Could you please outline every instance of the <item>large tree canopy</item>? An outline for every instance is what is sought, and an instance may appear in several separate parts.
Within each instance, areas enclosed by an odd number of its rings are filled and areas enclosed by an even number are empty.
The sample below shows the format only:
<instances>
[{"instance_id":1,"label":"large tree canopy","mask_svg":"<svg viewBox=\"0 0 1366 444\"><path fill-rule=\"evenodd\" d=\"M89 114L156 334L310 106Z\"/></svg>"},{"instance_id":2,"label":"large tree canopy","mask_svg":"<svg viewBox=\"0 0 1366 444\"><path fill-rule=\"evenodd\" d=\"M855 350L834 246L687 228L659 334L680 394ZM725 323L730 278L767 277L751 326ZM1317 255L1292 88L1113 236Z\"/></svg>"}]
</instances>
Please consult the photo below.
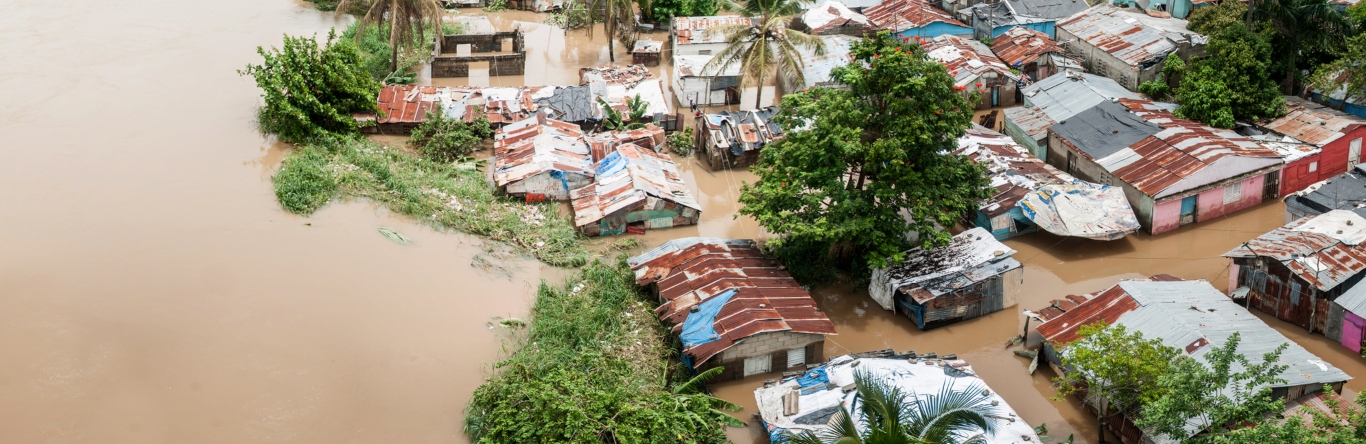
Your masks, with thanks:
<instances>
[{"instance_id":1,"label":"large tree canopy","mask_svg":"<svg viewBox=\"0 0 1366 444\"><path fill-rule=\"evenodd\" d=\"M896 40L886 31L852 44L852 62L833 71L832 78L848 86L844 89L819 88L785 96L776 122L789 131L785 138L766 147L753 170L759 177L759 182L742 187L740 214L754 216L765 229L788 236L777 243L793 241L824 243L849 248L875 266L902 260L901 252L908 246L907 233L918 233L921 244L944 244L950 239L949 228L976 205L975 200L990 196L985 170L965 157L948 154L971 123L975 98L960 90L944 66L928 58L918 44Z\"/></svg>"},{"instance_id":2,"label":"large tree canopy","mask_svg":"<svg viewBox=\"0 0 1366 444\"><path fill-rule=\"evenodd\" d=\"M1235 120L1250 121L1279 116L1284 113L1284 100L1275 82L1270 76L1272 48L1266 36L1250 32L1242 23L1233 23L1212 36L1207 49L1209 56L1195 60L1177 90L1177 99L1181 105L1176 114L1216 127L1231 128Z\"/></svg>"}]
</instances>

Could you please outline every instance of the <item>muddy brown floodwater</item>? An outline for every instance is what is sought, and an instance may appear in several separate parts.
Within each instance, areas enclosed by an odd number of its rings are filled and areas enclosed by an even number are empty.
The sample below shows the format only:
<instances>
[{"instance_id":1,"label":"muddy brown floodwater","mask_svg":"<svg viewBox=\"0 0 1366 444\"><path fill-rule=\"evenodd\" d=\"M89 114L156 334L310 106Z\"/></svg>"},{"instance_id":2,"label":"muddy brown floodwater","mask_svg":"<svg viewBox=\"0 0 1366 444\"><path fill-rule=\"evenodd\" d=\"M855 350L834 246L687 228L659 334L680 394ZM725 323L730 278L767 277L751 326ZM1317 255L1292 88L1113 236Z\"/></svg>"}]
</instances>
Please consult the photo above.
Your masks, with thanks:
<instances>
[{"instance_id":1,"label":"muddy brown floodwater","mask_svg":"<svg viewBox=\"0 0 1366 444\"><path fill-rule=\"evenodd\" d=\"M134 0L71 5L60 2L0 2L0 204L0 443L249 443L465 443L460 427L464 404L499 356L503 332L484 325L496 316L524 316L540 280L559 281L567 272L522 259L505 259L512 276L489 274L470 265L488 247L477 238L431 230L362 202L335 204L308 218L286 214L275 201L269 178L290 148L258 134L251 119L259 100L254 83L234 71L257 59L256 45L279 45L281 35L320 34L347 21L291 0L211 2ZM1281 223L1281 205L1267 205L1159 238L1141 236L1105 243L1032 234L1009 242L1026 268L1021 307L1036 307L1062 294L1096 291L1122 278L1165 273L1227 285L1227 262L1216 255ZM1002 343L1021 329L1020 307L925 333L871 304L864 289L836 285L811 291L841 332L827 343L826 355L885 348L960 354L1031 423L1047 422L1054 435L1076 434L1088 443L1095 430L1073 402L1051 402L1047 370L1032 377ZM438 84L544 85L578 83L578 68L608 63L605 40L540 24L544 14L493 13L496 27L526 26L529 63L526 76L438 80ZM653 231L637 239L649 247L671 238L691 236L767 238L751 219L735 216L739 183L755 179L745 171L709 171L693 159L679 159L704 208L699 226ZM1270 318L1268 322L1355 377L1349 392L1366 386L1366 368L1341 348ZM752 389L772 374L716 386L717 395L752 408ZM412 246L395 245L375 231L385 225L415 239ZM756 426L730 430L736 442L763 442ZM668 63L653 70L667 79ZM618 64L626 63L626 52L618 47Z\"/></svg>"}]
</instances>

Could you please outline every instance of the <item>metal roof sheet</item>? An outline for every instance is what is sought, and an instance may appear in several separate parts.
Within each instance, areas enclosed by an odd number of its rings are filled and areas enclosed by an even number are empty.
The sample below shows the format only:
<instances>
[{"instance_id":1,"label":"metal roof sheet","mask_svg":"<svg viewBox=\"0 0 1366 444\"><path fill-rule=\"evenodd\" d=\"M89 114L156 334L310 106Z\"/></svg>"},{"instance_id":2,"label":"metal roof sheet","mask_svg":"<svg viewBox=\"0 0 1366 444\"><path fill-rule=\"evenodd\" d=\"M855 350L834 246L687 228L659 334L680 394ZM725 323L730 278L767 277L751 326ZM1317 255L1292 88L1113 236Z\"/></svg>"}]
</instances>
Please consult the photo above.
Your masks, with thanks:
<instances>
[{"instance_id":1,"label":"metal roof sheet","mask_svg":"<svg viewBox=\"0 0 1366 444\"><path fill-rule=\"evenodd\" d=\"M1341 138L1350 132L1366 128L1366 120L1293 96L1286 96L1287 114L1282 117L1262 123L1262 126L1276 133L1293 138L1299 141L1321 147Z\"/></svg>"},{"instance_id":2,"label":"metal roof sheet","mask_svg":"<svg viewBox=\"0 0 1366 444\"><path fill-rule=\"evenodd\" d=\"M1078 13L1057 25L1090 44L1114 56L1130 66L1146 67L1159 62L1169 54L1177 50L1177 45L1169 36L1167 31L1150 25L1136 16L1143 14L1130 14L1111 5L1102 5Z\"/></svg>"},{"instance_id":3,"label":"metal roof sheet","mask_svg":"<svg viewBox=\"0 0 1366 444\"><path fill-rule=\"evenodd\" d=\"M979 210L990 218L1007 212L1012 209L1021 198L1044 185L1069 183L1077 179L1045 163L1006 136L983 128L970 128L958 142L959 147L953 154L966 156L975 162L986 167L991 177L991 186L997 190L995 195L981 202Z\"/></svg>"},{"instance_id":4,"label":"metal roof sheet","mask_svg":"<svg viewBox=\"0 0 1366 444\"><path fill-rule=\"evenodd\" d=\"M777 263L763 256L752 240L742 240L690 237L672 240L627 261L635 272L637 285L658 284L660 297L665 301L656 311L662 320L669 321L678 330L690 314L689 310L694 306L729 290L736 290L736 294L727 301L715 319L713 327L719 336L716 341L685 348L683 352L694 357L694 365L698 366L741 340L762 332L779 331L828 335L837 334L834 325L818 307L809 294Z\"/></svg>"},{"instance_id":5,"label":"metal roof sheet","mask_svg":"<svg viewBox=\"0 0 1366 444\"><path fill-rule=\"evenodd\" d=\"M617 147L616 152L610 154L594 167L594 184L571 191L570 195L576 227L596 222L621 210L629 209L632 205L652 199L661 199L696 210L702 209L679 174L675 163L668 156L631 144L625 144Z\"/></svg>"},{"instance_id":6,"label":"metal roof sheet","mask_svg":"<svg viewBox=\"0 0 1366 444\"><path fill-rule=\"evenodd\" d=\"M688 55L676 54L673 56L675 75L680 78L685 77L736 77L740 75L741 71L741 63L734 63L719 72L715 70L709 71L705 69L708 63L712 60L713 56L709 55Z\"/></svg>"},{"instance_id":7,"label":"metal roof sheet","mask_svg":"<svg viewBox=\"0 0 1366 444\"><path fill-rule=\"evenodd\" d=\"M887 0L882 3L864 10L864 15L875 25L879 28L899 32L909 29L922 27L935 22L942 22L953 25L968 27L967 25L957 20L946 12L934 7L922 0Z\"/></svg>"},{"instance_id":8,"label":"metal roof sheet","mask_svg":"<svg viewBox=\"0 0 1366 444\"><path fill-rule=\"evenodd\" d=\"M951 35L941 35L921 42L922 48L930 58L944 64L954 78L957 86L965 86L979 81L985 74L992 73L1013 80L1019 79L1002 60L995 56L987 46L975 40Z\"/></svg>"},{"instance_id":9,"label":"metal roof sheet","mask_svg":"<svg viewBox=\"0 0 1366 444\"><path fill-rule=\"evenodd\" d=\"M1223 254L1223 257L1238 258L1266 257L1281 262L1297 276L1322 291L1331 290L1366 269L1366 218L1348 210L1334 210L1312 217L1298 219L1249 241Z\"/></svg>"},{"instance_id":10,"label":"metal roof sheet","mask_svg":"<svg viewBox=\"0 0 1366 444\"><path fill-rule=\"evenodd\" d=\"M1337 209L1351 210L1360 214L1366 213L1366 171L1366 166L1359 165L1346 173L1317 183L1289 197L1287 201L1294 201L1322 212Z\"/></svg>"},{"instance_id":11,"label":"metal roof sheet","mask_svg":"<svg viewBox=\"0 0 1366 444\"><path fill-rule=\"evenodd\" d=\"M801 20L810 30L810 34L820 34L834 28L849 26L864 28L872 28L872 24L867 17L862 14L853 11L843 4L834 0L828 0L811 8L801 15Z\"/></svg>"},{"instance_id":12,"label":"metal roof sheet","mask_svg":"<svg viewBox=\"0 0 1366 444\"><path fill-rule=\"evenodd\" d=\"M529 118L539 111L552 110L558 119L573 122L601 119L601 107L596 101L596 97L602 97L613 107L622 107L624 97L608 97L608 88L598 91L586 86L537 86L507 87L395 85L382 88L377 96L377 106L380 113L375 119L378 124L416 124L425 121L427 112L432 112L439 108L447 117L472 121L481 115L497 126ZM657 79L646 79L627 92L638 92L652 110L668 110L671 102L662 92L662 83Z\"/></svg>"},{"instance_id":13,"label":"metal roof sheet","mask_svg":"<svg viewBox=\"0 0 1366 444\"><path fill-rule=\"evenodd\" d=\"M986 229L975 227L954 236L948 245L927 250L918 247L906 252L905 262L886 268L888 278L885 294L894 294L897 290L907 294L920 293L917 302L922 303L966 285L1019 268L1020 264L1010 257L1017 251L998 241Z\"/></svg>"},{"instance_id":14,"label":"metal roof sheet","mask_svg":"<svg viewBox=\"0 0 1366 444\"><path fill-rule=\"evenodd\" d=\"M588 147L577 125L551 119L544 119L540 115L506 125L494 133L493 173L495 184L501 187L544 172L555 171L580 174L591 177L593 173Z\"/></svg>"},{"instance_id":15,"label":"metal roof sheet","mask_svg":"<svg viewBox=\"0 0 1366 444\"><path fill-rule=\"evenodd\" d=\"M849 62L850 46L857 38L844 35L824 35L819 37L825 46L823 55L818 55L810 48L799 46L798 51L803 62L802 71L805 84L790 83L784 85L790 91L794 92L833 82L830 75L834 68L845 65Z\"/></svg>"},{"instance_id":16,"label":"metal roof sheet","mask_svg":"<svg viewBox=\"0 0 1366 444\"><path fill-rule=\"evenodd\" d=\"M635 86L646 80L654 78L654 74L641 64L622 66L605 65L591 68L580 68L581 85L586 85L599 81L615 85L622 85L628 88Z\"/></svg>"},{"instance_id":17,"label":"metal roof sheet","mask_svg":"<svg viewBox=\"0 0 1366 444\"><path fill-rule=\"evenodd\" d=\"M718 147L730 151L732 155L741 156L744 152L757 150L782 137L783 132L780 126L772 122L772 118L780 111L776 105L765 108L735 112L724 110L718 114L705 114L706 126L705 130L709 133L709 141Z\"/></svg>"},{"instance_id":18,"label":"metal roof sheet","mask_svg":"<svg viewBox=\"0 0 1366 444\"><path fill-rule=\"evenodd\" d=\"M674 45L718 43L725 43L725 37L722 32L708 31L715 27L730 25L747 25L751 23L749 18L741 16L697 16L693 17L673 17L672 32L675 38Z\"/></svg>"},{"instance_id":19,"label":"metal roof sheet","mask_svg":"<svg viewBox=\"0 0 1366 444\"><path fill-rule=\"evenodd\" d=\"M1101 103L1121 99L1139 99L1138 95L1128 90L1108 77L1073 71L1051 76L1025 87L1021 91L1030 103L1044 113L1054 122L1066 120Z\"/></svg>"},{"instance_id":20,"label":"metal roof sheet","mask_svg":"<svg viewBox=\"0 0 1366 444\"><path fill-rule=\"evenodd\" d=\"M1342 307L1347 311L1360 316L1366 316L1366 285L1355 285L1349 289L1332 302Z\"/></svg>"},{"instance_id":21,"label":"metal roof sheet","mask_svg":"<svg viewBox=\"0 0 1366 444\"><path fill-rule=\"evenodd\" d=\"M1023 66L1032 63L1042 55L1051 53L1072 61L1071 66L1081 66L1081 61L1069 53L1060 45L1046 34L1041 32L1023 27L1014 27L993 39L991 50L1007 65L1013 67Z\"/></svg>"}]
</instances>

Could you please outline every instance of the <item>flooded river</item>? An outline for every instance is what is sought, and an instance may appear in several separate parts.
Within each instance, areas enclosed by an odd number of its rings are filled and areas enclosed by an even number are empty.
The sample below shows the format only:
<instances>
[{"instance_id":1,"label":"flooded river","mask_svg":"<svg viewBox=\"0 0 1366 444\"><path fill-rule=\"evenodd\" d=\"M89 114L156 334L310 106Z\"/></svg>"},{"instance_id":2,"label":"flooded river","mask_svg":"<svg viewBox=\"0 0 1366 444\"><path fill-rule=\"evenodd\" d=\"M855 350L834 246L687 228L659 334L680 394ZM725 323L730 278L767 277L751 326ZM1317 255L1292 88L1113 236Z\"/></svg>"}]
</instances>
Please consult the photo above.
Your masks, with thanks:
<instances>
[{"instance_id":1,"label":"flooded river","mask_svg":"<svg viewBox=\"0 0 1366 444\"><path fill-rule=\"evenodd\" d=\"M489 274L470 266L483 245L477 238L434 231L361 202L335 204L308 218L286 214L275 201L269 178L289 148L257 134L252 119L259 91L235 70L258 59L255 46L279 44L281 34L325 34L339 19L292 0L213 2L134 0L124 2L0 4L0 138L0 357L0 443L69 443L273 442L286 443L465 443L460 427L463 407L500 353L500 331L485 327L496 316L524 316L539 280L557 281L566 273L528 260L507 260L512 276ZM1099 290L1121 278L1167 273L1227 285L1225 249L1281 224L1281 205L1271 204L1158 238L1139 236L1108 243L1056 238L1042 232L1009 241L1026 270L1021 307L1038 307L1061 295ZM885 348L960 354L1031 423L1047 422L1054 435L1079 434L1079 442L1091 442L1092 423L1072 402L1051 402L1047 370L1029 377L1024 363L1002 347L1023 326L1017 308L925 333L870 303L865 289L836 285L811 291L841 332L827 343L826 355ZM578 68L608 62L603 40L538 24L544 15L508 11L493 18L499 28L525 23L529 50L526 76L441 79L438 84L576 84ZM705 210L698 226L654 231L638 239L650 247L675 236L765 237L751 219L734 217L738 184L755 179L749 172L710 172L694 160L680 161ZM1351 392L1366 387L1366 366L1341 348L1272 319L1269 323L1355 377ZM771 374L716 387L719 396L752 407L752 389ZM390 226L415 240L413 246L394 245L375 230ZM736 442L763 442L752 426L731 431Z\"/></svg>"}]
</instances>

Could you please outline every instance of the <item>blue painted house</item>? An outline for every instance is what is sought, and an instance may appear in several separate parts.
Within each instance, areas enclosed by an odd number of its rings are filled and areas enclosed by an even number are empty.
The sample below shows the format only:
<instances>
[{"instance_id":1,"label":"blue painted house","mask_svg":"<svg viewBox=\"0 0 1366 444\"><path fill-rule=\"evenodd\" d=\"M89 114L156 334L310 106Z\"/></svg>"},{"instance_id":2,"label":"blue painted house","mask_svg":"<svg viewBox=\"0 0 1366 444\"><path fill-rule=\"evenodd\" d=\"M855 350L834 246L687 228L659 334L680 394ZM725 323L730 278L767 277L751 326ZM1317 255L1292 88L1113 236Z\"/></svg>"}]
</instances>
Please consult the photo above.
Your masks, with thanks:
<instances>
[{"instance_id":1,"label":"blue painted house","mask_svg":"<svg viewBox=\"0 0 1366 444\"><path fill-rule=\"evenodd\" d=\"M1201 8L1214 5L1214 0L1119 0L1114 4L1143 9L1149 11L1149 15L1165 18L1163 14L1169 15L1174 18L1185 19L1194 11Z\"/></svg>"},{"instance_id":2,"label":"blue painted house","mask_svg":"<svg viewBox=\"0 0 1366 444\"><path fill-rule=\"evenodd\" d=\"M1343 105L1343 101L1344 93L1342 88L1326 97L1316 90L1311 94L1311 98L1315 101L1343 112L1360 117L1366 118L1366 97L1358 97L1351 101Z\"/></svg>"},{"instance_id":3,"label":"blue painted house","mask_svg":"<svg viewBox=\"0 0 1366 444\"><path fill-rule=\"evenodd\" d=\"M910 38L916 37L929 38L945 35L968 37L972 36L972 28L943 11L922 0L888 0L878 5L867 9L863 12L876 28L889 30L901 37Z\"/></svg>"},{"instance_id":4,"label":"blue painted house","mask_svg":"<svg viewBox=\"0 0 1366 444\"><path fill-rule=\"evenodd\" d=\"M1056 39L1056 23L1090 7L1085 0L1008 0L990 4L980 4L972 10L974 38L996 37L1015 27L1022 27L1044 33L1051 39Z\"/></svg>"}]
</instances>

